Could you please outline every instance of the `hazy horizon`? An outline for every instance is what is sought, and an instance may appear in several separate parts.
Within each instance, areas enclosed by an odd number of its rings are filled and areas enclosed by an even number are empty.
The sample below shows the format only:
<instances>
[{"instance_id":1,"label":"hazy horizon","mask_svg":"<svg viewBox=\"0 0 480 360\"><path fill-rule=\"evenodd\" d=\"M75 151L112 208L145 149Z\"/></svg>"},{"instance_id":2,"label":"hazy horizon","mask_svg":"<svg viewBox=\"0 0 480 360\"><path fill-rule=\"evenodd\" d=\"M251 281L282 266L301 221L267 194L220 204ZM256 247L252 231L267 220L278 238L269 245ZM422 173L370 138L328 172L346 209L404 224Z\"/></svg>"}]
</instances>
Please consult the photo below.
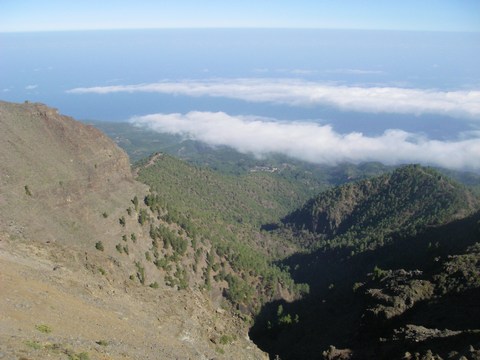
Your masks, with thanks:
<instances>
[{"instance_id":1,"label":"hazy horizon","mask_svg":"<svg viewBox=\"0 0 480 360\"><path fill-rule=\"evenodd\" d=\"M299 0L292 2L287 0L267 1L246 0L239 2L229 2L214 0L206 0L199 2L192 0L179 0L174 2L143 0L133 2L126 0L106 0L102 1L86 0L79 2L67 2L55 0L45 0L41 2L33 0L5 0L0 3L0 32L13 31L82 30L126 29L207 28L303 28L326 29L356 29L434 31L473 31L480 32L480 2L473 0L424 0L420 2L411 0L381 2L374 0L344 0L340 2L325 0Z\"/></svg>"}]
</instances>

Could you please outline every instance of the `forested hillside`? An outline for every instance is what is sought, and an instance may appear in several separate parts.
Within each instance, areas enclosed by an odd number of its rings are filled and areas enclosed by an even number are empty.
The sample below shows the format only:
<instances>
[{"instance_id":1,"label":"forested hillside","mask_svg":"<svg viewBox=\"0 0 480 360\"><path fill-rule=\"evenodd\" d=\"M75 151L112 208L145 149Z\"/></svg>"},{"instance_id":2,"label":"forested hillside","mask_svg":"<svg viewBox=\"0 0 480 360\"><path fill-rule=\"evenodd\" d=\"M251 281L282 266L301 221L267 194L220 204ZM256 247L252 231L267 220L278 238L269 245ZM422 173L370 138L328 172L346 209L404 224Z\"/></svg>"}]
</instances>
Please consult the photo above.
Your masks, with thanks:
<instances>
[{"instance_id":1,"label":"forested hillside","mask_svg":"<svg viewBox=\"0 0 480 360\"><path fill-rule=\"evenodd\" d=\"M261 230L262 224L274 222L283 213L301 203L311 191L294 182L279 178L267 172L253 172L241 177L221 174L205 168L193 166L165 154L158 154L140 163L136 169L139 180L149 185L155 200L152 209L157 211L158 215L166 220L180 224L193 239L211 244L210 254L216 258L219 266L213 267L204 275L206 284L211 287L223 289L228 299L237 305L254 312L266 301L283 297L293 299L306 290L304 286L294 284L288 273L273 264L273 260L282 258L286 255L294 252L297 248L290 243Z\"/></svg>"},{"instance_id":2,"label":"forested hillside","mask_svg":"<svg viewBox=\"0 0 480 360\"><path fill-rule=\"evenodd\" d=\"M480 237L478 199L464 187L432 170L417 166L407 166L380 177L341 186L325 192L308 202L306 206L286 217L276 233L286 235L311 251L295 254L278 263L282 268L289 269L295 281L309 283L311 291L310 295L292 303L274 302L263 308L251 333L258 344L271 353L279 354L282 359L314 358L320 355L327 359L346 358L367 359L371 358L418 359L430 359L433 355L448 358L465 355L469 358L479 358L480 326L479 291L480 259L478 255L478 244Z\"/></svg>"},{"instance_id":3,"label":"forested hillside","mask_svg":"<svg viewBox=\"0 0 480 360\"><path fill-rule=\"evenodd\" d=\"M211 250L221 267L220 273L213 271L213 288L224 286L225 296L242 311L258 312L250 335L262 349L283 359L316 358L371 358L375 356L401 358L410 351L425 359L431 354L461 353L470 351L469 342L479 342L476 323L479 319L478 308L461 294L476 297L478 286L478 250L475 244L479 239L478 199L470 190L435 170L415 165L402 167L392 172L339 186L322 192L298 210L291 212L280 221L282 212L301 202L309 193L297 183L269 172L253 172L243 176L233 176L190 165L163 154L159 154L139 164L138 178L149 184L163 210L158 213L181 216L198 238L211 241ZM440 316L440 312L465 306L472 308L467 317L457 312L446 318ZM175 222L183 224L178 217Z\"/></svg>"},{"instance_id":4,"label":"forested hillside","mask_svg":"<svg viewBox=\"0 0 480 360\"><path fill-rule=\"evenodd\" d=\"M389 242L395 236L415 235L417 231L428 226L441 224L464 217L476 209L479 203L478 198L462 185L434 170L416 165L402 167L384 175L343 185L324 192L309 201L306 205L286 216L282 221L286 232L291 232L293 241L302 243L309 248L320 248L349 247L353 252L372 250Z\"/></svg>"},{"instance_id":5,"label":"forested hillside","mask_svg":"<svg viewBox=\"0 0 480 360\"><path fill-rule=\"evenodd\" d=\"M164 221L180 224L188 236L207 249L209 257L199 279L213 296L220 291L240 312L258 314L250 333L255 342L273 358L278 355L283 359L324 358L409 358L427 359L431 356L477 356L478 307L474 304L478 299L478 242L479 199L470 189L477 184L472 174L449 173L470 186L460 184L437 170L416 165L403 166L392 172L380 164L342 165L334 167L318 167L274 156L261 160L237 153L228 148L216 149L191 141L182 141L163 149L187 162L162 153L139 162L136 168L137 178L151 187L151 195L146 201L152 214ZM444 311L464 308L470 308L467 316L452 310L451 316L441 317ZM117 139L119 144L125 141L127 131ZM193 254L187 250L185 260Z\"/></svg>"}]
</instances>

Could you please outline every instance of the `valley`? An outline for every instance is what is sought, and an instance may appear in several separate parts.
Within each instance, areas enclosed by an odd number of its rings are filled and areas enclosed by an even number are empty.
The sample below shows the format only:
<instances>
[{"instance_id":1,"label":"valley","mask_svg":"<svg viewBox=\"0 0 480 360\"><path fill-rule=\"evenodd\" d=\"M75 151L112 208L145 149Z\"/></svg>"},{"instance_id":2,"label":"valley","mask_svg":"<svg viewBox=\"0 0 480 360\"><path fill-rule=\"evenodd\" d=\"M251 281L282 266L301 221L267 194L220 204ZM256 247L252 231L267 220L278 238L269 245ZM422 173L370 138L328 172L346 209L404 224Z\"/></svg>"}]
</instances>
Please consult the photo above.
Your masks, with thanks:
<instances>
[{"instance_id":1,"label":"valley","mask_svg":"<svg viewBox=\"0 0 480 360\"><path fill-rule=\"evenodd\" d=\"M155 359L159 358L200 359L359 359L380 358L403 359L480 359L480 207L478 174L448 171L416 165L386 166L378 163L315 165L276 154L262 159L224 147L211 147L195 141L149 132L127 124L123 125L86 121L87 125L62 115L45 105L0 103L0 304L4 315L0 321L0 358L15 359Z\"/></svg>"}]
</instances>

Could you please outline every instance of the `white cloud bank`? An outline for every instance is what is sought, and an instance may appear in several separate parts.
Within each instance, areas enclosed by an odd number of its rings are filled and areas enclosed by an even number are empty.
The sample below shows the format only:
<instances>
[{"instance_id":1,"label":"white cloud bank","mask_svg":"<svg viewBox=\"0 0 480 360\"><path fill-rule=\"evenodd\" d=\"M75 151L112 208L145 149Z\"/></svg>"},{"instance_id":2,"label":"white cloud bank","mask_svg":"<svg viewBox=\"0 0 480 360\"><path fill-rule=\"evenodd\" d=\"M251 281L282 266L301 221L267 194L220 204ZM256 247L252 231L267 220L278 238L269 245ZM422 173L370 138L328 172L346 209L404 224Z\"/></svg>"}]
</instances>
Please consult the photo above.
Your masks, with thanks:
<instances>
[{"instance_id":1,"label":"white cloud bank","mask_svg":"<svg viewBox=\"0 0 480 360\"><path fill-rule=\"evenodd\" d=\"M214 146L227 145L243 153L252 153L258 156L266 155L270 153L281 153L299 159L315 163L330 164L349 162L379 161L386 164L419 163L454 169L480 170L480 137L463 138L456 141L443 141L433 140L400 130L389 130L376 137L368 137L360 133L339 134L333 130L331 126L305 122L281 122L259 117L231 116L222 112L190 112L186 114L154 114L132 118L131 122L158 132L183 135L187 138L201 141Z\"/></svg>"},{"instance_id":2,"label":"white cloud bank","mask_svg":"<svg viewBox=\"0 0 480 360\"><path fill-rule=\"evenodd\" d=\"M415 89L392 87L366 87L329 85L299 80L283 79L217 79L213 80L197 81L162 82L147 84L108 86L104 86L70 89L67 93L80 94L92 93L96 94L147 92L192 96L196 97L203 96L222 97L254 102L280 103L296 106L316 106L321 105L332 106L342 110L377 113L422 114L435 114L480 119L480 90L464 91L446 91Z\"/></svg>"}]
</instances>

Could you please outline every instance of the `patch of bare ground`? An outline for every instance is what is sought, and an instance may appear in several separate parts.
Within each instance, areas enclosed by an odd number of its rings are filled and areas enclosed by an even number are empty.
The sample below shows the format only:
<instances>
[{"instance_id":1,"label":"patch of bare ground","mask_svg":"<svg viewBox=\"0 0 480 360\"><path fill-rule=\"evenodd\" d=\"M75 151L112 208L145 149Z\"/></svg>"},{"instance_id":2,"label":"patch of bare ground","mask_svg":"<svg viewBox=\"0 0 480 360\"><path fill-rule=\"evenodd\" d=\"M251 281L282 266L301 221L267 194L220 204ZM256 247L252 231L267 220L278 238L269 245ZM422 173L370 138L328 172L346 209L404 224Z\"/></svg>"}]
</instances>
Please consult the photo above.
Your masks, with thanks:
<instances>
[{"instance_id":1,"label":"patch of bare ground","mask_svg":"<svg viewBox=\"0 0 480 360\"><path fill-rule=\"evenodd\" d=\"M223 311L214 309L204 293L197 291L179 291L164 287L156 289L125 284L113 284L103 277L94 275L79 262L66 266L53 260L58 257L57 251L68 256L69 250L56 246L50 249L47 245L9 239L5 235L0 242L0 336L0 359L66 359L211 359L215 358L238 359L262 359L266 356L246 337L242 320L235 318Z\"/></svg>"}]
</instances>

